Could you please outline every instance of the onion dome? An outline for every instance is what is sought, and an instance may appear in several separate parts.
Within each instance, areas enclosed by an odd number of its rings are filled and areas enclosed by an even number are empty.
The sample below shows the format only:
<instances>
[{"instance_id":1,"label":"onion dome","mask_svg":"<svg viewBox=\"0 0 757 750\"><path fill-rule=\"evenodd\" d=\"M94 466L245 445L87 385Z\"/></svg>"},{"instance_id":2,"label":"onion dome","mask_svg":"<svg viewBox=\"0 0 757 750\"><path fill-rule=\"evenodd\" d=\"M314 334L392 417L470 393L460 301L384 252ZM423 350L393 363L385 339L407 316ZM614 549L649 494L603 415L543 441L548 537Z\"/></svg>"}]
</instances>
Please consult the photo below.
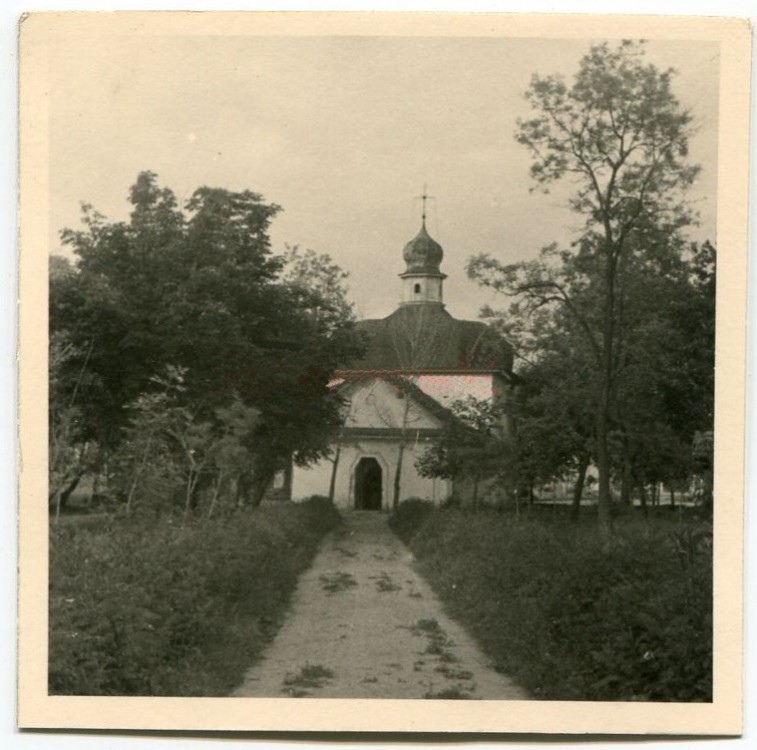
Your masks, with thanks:
<instances>
[{"instance_id":1,"label":"onion dome","mask_svg":"<svg viewBox=\"0 0 757 750\"><path fill-rule=\"evenodd\" d=\"M407 265L405 274L428 274L441 275L440 264L443 258L443 250L441 245L432 238L427 232L424 219L419 233L404 246L403 257Z\"/></svg>"}]
</instances>

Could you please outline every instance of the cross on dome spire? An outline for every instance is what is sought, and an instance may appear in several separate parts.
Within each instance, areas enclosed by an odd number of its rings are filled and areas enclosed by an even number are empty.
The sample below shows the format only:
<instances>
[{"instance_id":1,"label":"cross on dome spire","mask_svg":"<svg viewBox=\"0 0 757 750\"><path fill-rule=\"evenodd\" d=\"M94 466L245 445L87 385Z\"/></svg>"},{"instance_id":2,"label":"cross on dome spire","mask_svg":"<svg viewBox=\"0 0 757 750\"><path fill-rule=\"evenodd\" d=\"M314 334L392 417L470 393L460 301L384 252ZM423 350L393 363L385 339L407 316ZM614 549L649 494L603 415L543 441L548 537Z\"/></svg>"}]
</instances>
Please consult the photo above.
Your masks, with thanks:
<instances>
[{"instance_id":1,"label":"cross on dome spire","mask_svg":"<svg viewBox=\"0 0 757 750\"><path fill-rule=\"evenodd\" d=\"M429 199L435 200L436 198L427 194L427 187L425 182L423 186L423 191L422 195L415 197L415 200L422 200L422 224L425 228L426 212L426 201Z\"/></svg>"}]
</instances>

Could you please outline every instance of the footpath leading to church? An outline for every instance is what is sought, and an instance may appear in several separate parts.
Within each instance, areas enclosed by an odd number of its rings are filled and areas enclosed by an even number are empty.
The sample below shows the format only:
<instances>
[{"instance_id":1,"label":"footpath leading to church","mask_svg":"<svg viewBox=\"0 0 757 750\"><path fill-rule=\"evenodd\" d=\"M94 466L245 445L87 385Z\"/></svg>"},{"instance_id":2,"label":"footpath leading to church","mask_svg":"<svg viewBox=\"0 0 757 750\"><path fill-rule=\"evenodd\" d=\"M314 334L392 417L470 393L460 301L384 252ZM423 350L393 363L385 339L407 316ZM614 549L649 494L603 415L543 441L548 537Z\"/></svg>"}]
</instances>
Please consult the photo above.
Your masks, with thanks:
<instances>
[{"instance_id":1,"label":"footpath leading to church","mask_svg":"<svg viewBox=\"0 0 757 750\"><path fill-rule=\"evenodd\" d=\"M344 525L327 537L311 568L300 579L287 620L260 660L247 674L234 696L340 698L445 698L524 699L528 696L507 677L495 671L470 636L446 614L430 587L414 570L411 553L388 528L386 515L368 511L346 513Z\"/></svg>"}]
</instances>

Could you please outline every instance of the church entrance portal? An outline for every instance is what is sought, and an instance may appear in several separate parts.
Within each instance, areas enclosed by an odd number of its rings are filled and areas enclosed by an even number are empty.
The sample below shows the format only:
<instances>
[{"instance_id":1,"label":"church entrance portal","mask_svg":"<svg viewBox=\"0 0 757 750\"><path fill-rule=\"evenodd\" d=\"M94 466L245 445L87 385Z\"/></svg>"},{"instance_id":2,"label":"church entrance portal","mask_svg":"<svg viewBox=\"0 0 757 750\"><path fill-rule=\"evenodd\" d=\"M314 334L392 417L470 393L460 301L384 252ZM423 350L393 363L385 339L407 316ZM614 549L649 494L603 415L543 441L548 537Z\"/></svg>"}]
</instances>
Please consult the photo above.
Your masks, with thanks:
<instances>
[{"instance_id":1,"label":"church entrance portal","mask_svg":"<svg viewBox=\"0 0 757 750\"><path fill-rule=\"evenodd\" d=\"M376 459L371 457L364 457L359 460L355 472L355 508L361 510L381 510L382 502L382 468Z\"/></svg>"}]
</instances>

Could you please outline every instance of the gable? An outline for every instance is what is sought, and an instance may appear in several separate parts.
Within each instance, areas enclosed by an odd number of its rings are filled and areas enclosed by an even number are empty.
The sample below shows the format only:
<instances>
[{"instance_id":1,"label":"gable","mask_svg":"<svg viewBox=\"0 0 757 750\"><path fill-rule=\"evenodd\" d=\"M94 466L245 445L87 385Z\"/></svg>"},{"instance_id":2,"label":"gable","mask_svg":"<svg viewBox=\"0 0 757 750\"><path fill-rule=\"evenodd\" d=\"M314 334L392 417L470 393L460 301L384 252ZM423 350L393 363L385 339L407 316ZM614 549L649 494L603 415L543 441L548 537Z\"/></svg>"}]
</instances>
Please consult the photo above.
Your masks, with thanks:
<instances>
[{"instance_id":1,"label":"gable","mask_svg":"<svg viewBox=\"0 0 757 750\"><path fill-rule=\"evenodd\" d=\"M404 427L409 430L440 429L443 423L440 409L436 408L422 394L413 392L412 383L397 383L378 377L367 377L342 384L340 393L348 403L347 417L344 424L345 428L398 429Z\"/></svg>"}]
</instances>

